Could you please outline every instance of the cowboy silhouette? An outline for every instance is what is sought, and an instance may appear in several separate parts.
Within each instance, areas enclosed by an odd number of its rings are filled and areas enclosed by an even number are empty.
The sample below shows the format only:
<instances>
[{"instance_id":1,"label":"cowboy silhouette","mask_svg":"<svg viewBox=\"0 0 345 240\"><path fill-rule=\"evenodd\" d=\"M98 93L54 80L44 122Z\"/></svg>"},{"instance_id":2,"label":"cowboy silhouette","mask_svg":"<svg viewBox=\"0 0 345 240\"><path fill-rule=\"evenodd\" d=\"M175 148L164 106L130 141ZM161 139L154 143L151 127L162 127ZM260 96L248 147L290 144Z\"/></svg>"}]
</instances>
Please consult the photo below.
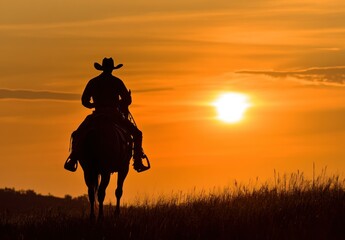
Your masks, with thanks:
<instances>
[{"instance_id":1,"label":"cowboy silhouette","mask_svg":"<svg viewBox=\"0 0 345 240\"><path fill-rule=\"evenodd\" d=\"M128 108L132 101L130 91L128 91L122 80L112 75L113 70L121 68L124 65L120 64L115 66L112 58L104 58L101 64L95 62L94 67L98 70L103 72L100 75L90 80L86 86L82 96L82 105L87 108L91 109L95 109L92 114L88 115L78 128L77 130L72 133L72 150L66 162L71 169L65 168L69 170L75 170L73 166L75 166L79 157L79 147L82 143L88 131L94 123L94 119L98 116L105 116L109 117L118 124L125 129L132 135L134 143L134 151L133 156L134 162L133 167L138 173L149 169L149 167L143 165L142 159L146 157L142 149L142 133L136 126L134 121L132 122L128 116L130 115Z\"/></svg>"}]
</instances>

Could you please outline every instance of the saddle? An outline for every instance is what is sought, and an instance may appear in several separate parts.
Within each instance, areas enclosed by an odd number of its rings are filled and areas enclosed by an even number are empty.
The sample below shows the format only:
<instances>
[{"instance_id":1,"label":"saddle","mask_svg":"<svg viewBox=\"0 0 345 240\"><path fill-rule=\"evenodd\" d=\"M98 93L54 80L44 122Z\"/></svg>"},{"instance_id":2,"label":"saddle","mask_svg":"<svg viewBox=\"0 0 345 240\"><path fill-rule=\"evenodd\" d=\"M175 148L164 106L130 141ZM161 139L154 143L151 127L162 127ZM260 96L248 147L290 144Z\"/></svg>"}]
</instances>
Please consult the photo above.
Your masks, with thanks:
<instances>
[{"instance_id":1,"label":"saddle","mask_svg":"<svg viewBox=\"0 0 345 240\"><path fill-rule=\"evenodd\" d=\"M133 118L127 107L127 111L122 110L117 113L106 111L100 111L98 110L87 116L78 128L78 129L71 134L70 149L70 154L64 165L65 169L73 172L77 170L78 164L78 159L82 169L86 168L95 167L96 164L98 168L109 169L114 173L119 168L119 164L117 160L121 159L130 160L133 153L133 137L121 122L127 119L130 121L136 126ZM143 160L146 160L147 166L143 166L141 162L140 168L134 168L139 172L147 170L151 167L147 156L143 154ZM94 159L98 158L97 163L92 163L86 159L94 157ZM95 151L98 154L95 156ZM104 161L105 158L108 161Z\"/></svg>"}]
</instances>

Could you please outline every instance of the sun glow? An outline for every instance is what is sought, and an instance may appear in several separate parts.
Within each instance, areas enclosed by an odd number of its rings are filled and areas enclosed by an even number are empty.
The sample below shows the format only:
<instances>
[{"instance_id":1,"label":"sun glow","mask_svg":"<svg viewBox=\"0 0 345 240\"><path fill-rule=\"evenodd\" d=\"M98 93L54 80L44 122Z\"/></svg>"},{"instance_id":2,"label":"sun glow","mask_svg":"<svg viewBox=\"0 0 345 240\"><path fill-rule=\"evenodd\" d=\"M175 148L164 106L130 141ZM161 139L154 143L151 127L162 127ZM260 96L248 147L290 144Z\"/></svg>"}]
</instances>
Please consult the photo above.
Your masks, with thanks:
<instances>
[{"instance_id":1,"label":"sun glow","mask_svg":"<svg viewBox=\"0 0 345 240\"><path fill-rule=\"evenodd\" d=\"M227 123L236 123L242 120L244 116L244 114L250 105L248 98L246 95L238 93L227 93L220 95L217 100L213 103L217 111L218 115L218 119Z\"/></svg>"}]
</instances>

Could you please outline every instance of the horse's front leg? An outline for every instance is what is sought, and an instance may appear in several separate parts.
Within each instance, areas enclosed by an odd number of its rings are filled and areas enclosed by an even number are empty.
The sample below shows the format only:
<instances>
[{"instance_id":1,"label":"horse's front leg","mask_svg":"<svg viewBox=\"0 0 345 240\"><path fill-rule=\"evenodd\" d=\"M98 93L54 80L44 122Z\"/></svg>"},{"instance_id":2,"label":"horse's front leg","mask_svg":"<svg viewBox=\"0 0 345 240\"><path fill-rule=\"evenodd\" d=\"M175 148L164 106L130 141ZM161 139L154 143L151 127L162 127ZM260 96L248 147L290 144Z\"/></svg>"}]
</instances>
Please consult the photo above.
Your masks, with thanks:
<instances>
[{"instance_id":1,"label":"horse's front leg","mask_svg":"<svg viewBox=\"0 0 345 240\"><path fill-rule=\"evenodd\" d=\"M102 220L104 216L103 209L103 204L105 197L106 193L106 189L109 183L110 179L110 173L106 173L108 174L102 174L101 176L101 180L98 191L98 197L99 207L99 211L98 220Z\"/></svg>"},{"instance_id":2,"label":"horse's front leg","mask_svg":"<svg viewBox=\"0 0 345 240\"><path fill-rule=\"evenodd\" d=\"M129 169L127 166L125 169L121 170L118 172L117 187L115 192L116 200L117 200L116 204L115 215L117 215L117 217L120 213L120 200L122 196L123 192L123 187L124 181L128 173Z\"/></svg>"}]
</instances>

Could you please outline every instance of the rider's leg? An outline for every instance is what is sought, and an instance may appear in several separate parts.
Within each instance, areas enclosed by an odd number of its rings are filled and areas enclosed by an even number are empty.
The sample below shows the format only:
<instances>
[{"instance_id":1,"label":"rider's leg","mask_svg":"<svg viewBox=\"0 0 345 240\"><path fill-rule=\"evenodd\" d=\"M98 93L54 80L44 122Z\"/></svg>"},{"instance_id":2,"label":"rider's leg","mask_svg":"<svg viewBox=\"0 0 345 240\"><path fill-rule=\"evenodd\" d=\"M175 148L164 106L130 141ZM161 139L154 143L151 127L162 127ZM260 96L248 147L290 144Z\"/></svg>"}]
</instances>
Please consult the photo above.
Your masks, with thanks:
<instances>
[{"instance_id":1,"label":"rider's leg","mask_svg":"<svg viewBox=\"0 0 345 240\"><path fill-rule=\"evenodd\" d=\"M134 158L141 158L143 156L142 145L142 132L136 127L132 129L131 133L133 137L134 143Z\"/></svg>"},{"instance_id":2,"label":"rider's leg","mask_svg":"<svg viewBox=\"0 0 345 240\"><path fill-rule=\"evenodd\" d=\"M126 127L130 132L133 137L134 145L134 152L133 156L134 162L133 166L135 170L139 172L144 171L148 169L148 167L144 166L142 160L144 157L144 155L142 147L142 132L133 124L129 121L126 121L125 126L126 124Z\"/></svg>"},{"instance_id":3,"label":"rider's leg","mask_svg":"<svg viewBox=\"0 0 345 240\"><path fill-rule=\"evenodd\" d=\"M88 115L75 131L73 132L71 136L72 140L71 151L69 158L73 161L77 161L79 157L79 150L86 133L92 121L93 117L93 115Z\"/></svg>"}]
</instances>

